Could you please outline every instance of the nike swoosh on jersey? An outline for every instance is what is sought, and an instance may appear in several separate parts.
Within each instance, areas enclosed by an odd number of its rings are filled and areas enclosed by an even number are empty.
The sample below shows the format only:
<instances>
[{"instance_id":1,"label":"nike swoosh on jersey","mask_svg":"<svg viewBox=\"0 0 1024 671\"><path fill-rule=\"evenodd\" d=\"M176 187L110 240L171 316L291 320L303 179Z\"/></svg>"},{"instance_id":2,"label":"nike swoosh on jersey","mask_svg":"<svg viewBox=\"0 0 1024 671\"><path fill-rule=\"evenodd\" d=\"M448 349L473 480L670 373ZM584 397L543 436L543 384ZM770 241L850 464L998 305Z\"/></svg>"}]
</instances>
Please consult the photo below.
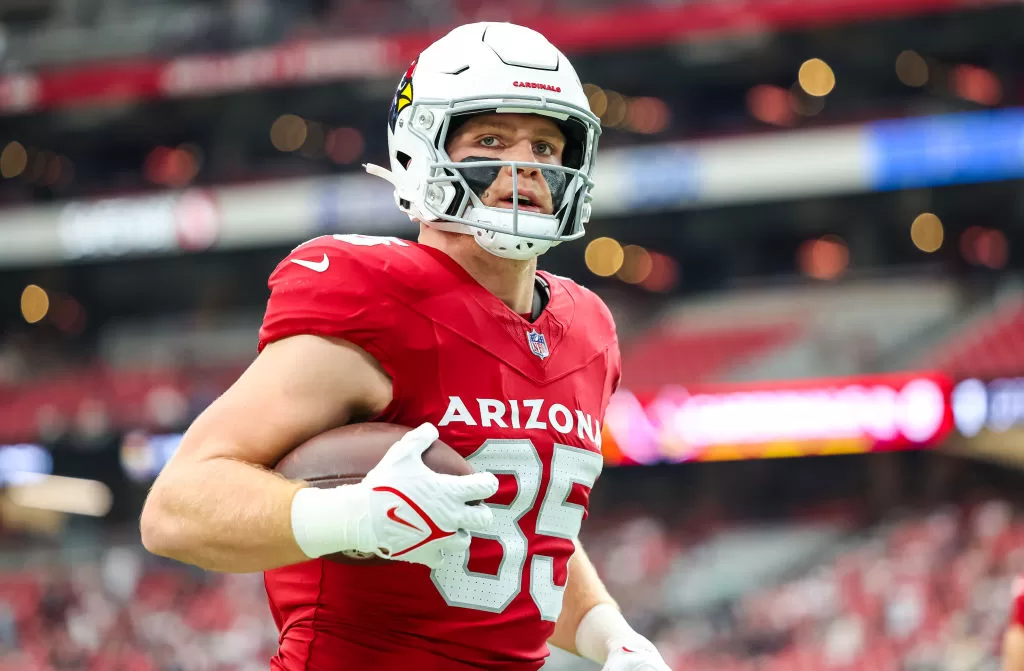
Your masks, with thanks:
<instances>
[{"instance_id":1,"label":"nike swoosh on jersey","mask_svg":"<svg viewBox=\"0 0 1024 671\"><path fill-rule=\"evenodd\" d=\"M327 270L329 266L329 259L326 253L324 253L322 260L318 262L298 259L292 259L292 262L299 265L319 273L321 273Z\"/></svg>"},{"instance_id":2,"label":"nike swoosh on jersey","mask_svg":"<svg viewBox=\"0 0 1024 671\"><path fill-rule=\"evenodd\" d=\"M387 517L391 520L406 526L422 533L422 529L402 518L397 515L398 506L396 505L387 510Z\"/></svg>"}]
</instances>

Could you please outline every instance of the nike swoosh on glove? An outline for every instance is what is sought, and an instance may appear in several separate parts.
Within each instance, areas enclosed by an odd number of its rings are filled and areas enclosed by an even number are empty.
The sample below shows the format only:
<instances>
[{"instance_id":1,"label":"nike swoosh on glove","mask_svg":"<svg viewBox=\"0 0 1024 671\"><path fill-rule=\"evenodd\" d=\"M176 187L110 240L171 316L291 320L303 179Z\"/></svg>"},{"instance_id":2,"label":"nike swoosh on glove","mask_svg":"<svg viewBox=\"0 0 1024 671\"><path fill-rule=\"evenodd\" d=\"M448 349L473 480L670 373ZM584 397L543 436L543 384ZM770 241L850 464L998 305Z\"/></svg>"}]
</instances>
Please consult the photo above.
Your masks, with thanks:
<instances>
[{"instance_id":1,"label":"nike swoosh on glove","mask_svg":"<svg viewBox=\"0 0 1024 671\"><path fill-rule=\"evenodd\" d=\"M610 651L602 671L672 671L656 649L645 647L631 647L627 645L618 645Z\"/></svg>"},{"instance_id":2,"label":"nike swoosh on glove","mask_svg":"<svg viewBox=\"0 0 1024 671\"><path fill-rule=\"evenodd\" d=\"M498 480L492 473L482 472L461 476L436 473L424 464L422 455L431 444L438 439L438 431L432 424L426 423L407 433L390 448L378 464L368 473L360 484L369 490L370 524L374 541L367 550L385 558L423 564L431 568L439 568L447 554L458 554L468 549L473 531L482 532L487 530L493 522L493 514L490 508L482 504L470 504L471 501L482 501L497 493Z\"/></svg>"}]
</instances>

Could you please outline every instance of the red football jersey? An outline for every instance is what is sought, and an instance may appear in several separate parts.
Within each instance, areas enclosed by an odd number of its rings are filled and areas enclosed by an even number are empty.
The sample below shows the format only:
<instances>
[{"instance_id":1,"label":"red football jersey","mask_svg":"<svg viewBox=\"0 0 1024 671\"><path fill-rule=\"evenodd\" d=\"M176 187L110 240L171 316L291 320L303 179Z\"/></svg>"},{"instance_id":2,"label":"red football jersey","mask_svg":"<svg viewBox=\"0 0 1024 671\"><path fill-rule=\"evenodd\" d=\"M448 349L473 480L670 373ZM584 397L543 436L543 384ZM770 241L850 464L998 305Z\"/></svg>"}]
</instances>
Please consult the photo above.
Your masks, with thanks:
<instances>
[{"instance_id":1,"label":"red football jersey","mask_svg":"<svg viewBox=\"0 0 1024 671\"><path fill-rule=\"evenodd\" d=\"M601 427L606 406L620 376L620 361L613 320L599 297L567 279L541 272L550 289L549 303L534 323L515 313L441 251L395 238L337 235L319 237L295 249L270 277L271 296L260 335L260 345L295 334L333 335L358 345L375 357L393 380L393 401L376 420L414 427L429 420L439 428L440 437L478 469L496 473L501 486L490 502L495 517L492 536L474 537L467 557L435 570L398 561L382 566L342 565L319 559L265 573L271 609L281 633L279 652L270 665L277 671L360 669L395 670L538 669L549 652L546 644L559 614L569 561L592 487L601 469Z\"/></svg>"}]
</instances>

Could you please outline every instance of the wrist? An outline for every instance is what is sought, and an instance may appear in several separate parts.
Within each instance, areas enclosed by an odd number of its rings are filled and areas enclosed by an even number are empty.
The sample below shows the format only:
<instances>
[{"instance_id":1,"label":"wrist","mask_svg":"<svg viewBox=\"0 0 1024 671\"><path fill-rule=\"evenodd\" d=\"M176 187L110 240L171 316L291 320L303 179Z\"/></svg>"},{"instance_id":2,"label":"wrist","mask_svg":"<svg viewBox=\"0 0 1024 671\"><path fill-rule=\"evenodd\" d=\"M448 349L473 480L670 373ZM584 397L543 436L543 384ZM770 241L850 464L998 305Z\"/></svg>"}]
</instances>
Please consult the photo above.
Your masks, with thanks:
<instances>
[{"instance_id":1,"label":"wrist","mask_svg":"<svg viewBox=\"0 0 1024 671\"><path fill-rule=\"evenodd\" d=\"M577 651L580 656L601 664L605 663L610 653L622 647L626 648L631 652L637 652L641 650L655 650L654 644L631 628L619 610L612 603L601 603L590 609L581 620L577 628L575 639Z\"/></svg>"},{"instance_id":2,"label":"wrist","mask_svg":"<svg viewBox=\"0 0 1024 671\"><path fill-rule=\"evenodd\" d=\"M294 539L303 553L312 559L342 551L355 550L361 552L372 552L375 548L370 517L370 504L369 491L359 483L324 489L305 487L297 491L291 502L291 526Z\"/></svg>"}]
</instances>

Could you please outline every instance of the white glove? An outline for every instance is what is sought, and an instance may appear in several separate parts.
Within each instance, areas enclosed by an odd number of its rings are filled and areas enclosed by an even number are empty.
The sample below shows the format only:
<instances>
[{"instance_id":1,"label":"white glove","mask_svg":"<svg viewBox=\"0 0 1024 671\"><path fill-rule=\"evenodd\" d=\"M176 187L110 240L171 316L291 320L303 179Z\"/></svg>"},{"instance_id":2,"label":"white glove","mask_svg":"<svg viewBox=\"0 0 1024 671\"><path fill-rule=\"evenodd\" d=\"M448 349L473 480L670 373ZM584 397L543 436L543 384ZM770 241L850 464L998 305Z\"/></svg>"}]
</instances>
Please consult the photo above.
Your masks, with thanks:
<instances>
[{"instance_id":1,"label":"white glove","mask_svg":"<svg viewBox=\"0 0 1024 671\"><path fill-rule=\"evenodd\" d=\"M497 493L499 482L493 474L485 472L459 476L435 473L423 463L422 454L438 437L438 431L432 424L426 423L404 435L365 477L361 484L371 488L370 505L372 525L375 539L374 548L379 556L422 564L435 568L442 563L444 552L457 554L469 549L471 531L486 531L493 522L493 514L489 506L468 504L473 501L482 501Z\"/></svg>"},{"instance_id":2,"label":"white glove","mask_svg":"<svg viewBox=\"0 0 1024 671\"><path fill-rule=\"evenodd\" d=\"M437 428L427 423L408 432L390 448L381 460L360 483L327 489L305 488L296 493L292 503L292 528L297 543L306 556L317 557L337 552L350 551L421 564L435 569L442 564L446 555L461 553L469 547L471 531L486 531L492 523L493 515L489 507L481 504L469 505L470 501L483 501L496 493L499 483L493 474L484 472L461 476L435 473L423 463L422 454L438 437Z\"/></svg>"},{"instance_id":3,"label":"white glove","mask_svg":"<svg viewBox=\"0 0 1024 671\"><path fill-rule=\"evenodd\" d=\"M620 645L609 652L606 662L602 667L603 671L672 671L657 650L652 646L641 646L635 644L633 648L628 645Z\"/></svg>"},{"instance_id":4,"label":"white glove","mask_svg":"<svg viewBox=\"0 0 1024 671\"><path fill-rule=\"evenodd\" d=\"M603 665L603 671L672 671L650 641L632 629L615 606L609 603L600 603L589 610L580 621L575 637L577 651L582 656Z\"/></svg>"}]
</instances>

